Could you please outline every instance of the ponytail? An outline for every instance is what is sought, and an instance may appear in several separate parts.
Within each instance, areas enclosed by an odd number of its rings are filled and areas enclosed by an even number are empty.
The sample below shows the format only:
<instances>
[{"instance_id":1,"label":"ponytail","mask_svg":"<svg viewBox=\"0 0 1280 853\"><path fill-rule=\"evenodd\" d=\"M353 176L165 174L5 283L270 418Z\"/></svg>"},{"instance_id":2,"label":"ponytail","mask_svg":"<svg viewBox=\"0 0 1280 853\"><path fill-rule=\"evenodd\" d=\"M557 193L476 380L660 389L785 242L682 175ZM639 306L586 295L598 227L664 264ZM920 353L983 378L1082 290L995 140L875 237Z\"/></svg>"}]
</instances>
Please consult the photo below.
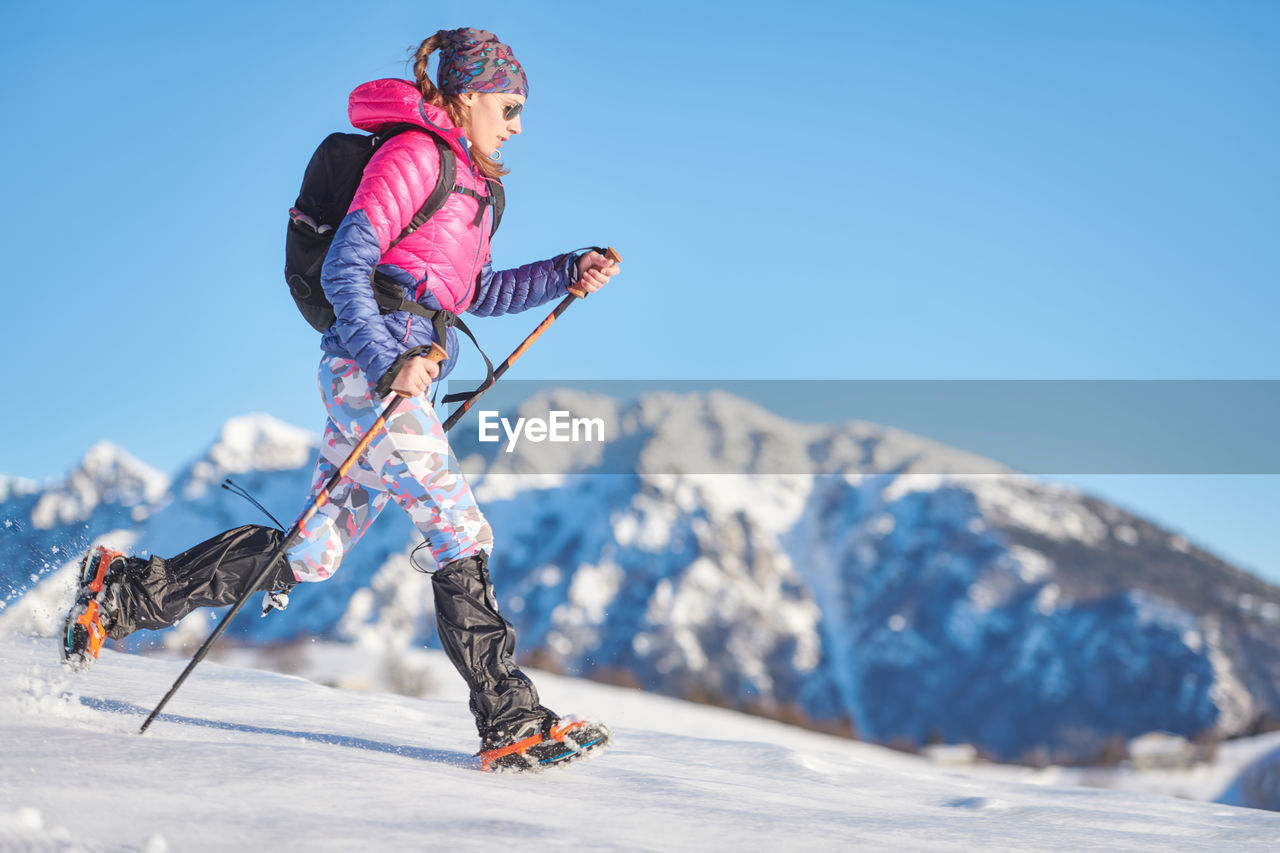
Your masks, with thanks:
<instances>
[{"instance_id":1,"label":"ponytail","mask_svg":"<svg viewBox=\"0 0 1280 853\"><path fill-rule=\"evenodd\" d=\"M417 85L425 101L438 105L441 94L431 78L428 69L428 65L430 54L438 50L442 43L444 31L438 31L437 33L424 40L414 53L414 72Z\"/></svg>"},{"instance_id":2,"label":"ponytail","mask_svg":"<svg viewBox=\"0 0 1280 853\"><path fill-rule=\"evenodd\" d=\"M444 37L448 31L441 30L424 40L417 48L412 51L416 84L425 102L444 109L456 127L465 127L469 114L469 108L465 106L457 95L447 95L442 92L431 78L428 68L430 55L444 45ZM490 180L497 180L510 172L495 160L472 147L469 151L470 157L483 175Z\"/></svg>"}]
</instances>

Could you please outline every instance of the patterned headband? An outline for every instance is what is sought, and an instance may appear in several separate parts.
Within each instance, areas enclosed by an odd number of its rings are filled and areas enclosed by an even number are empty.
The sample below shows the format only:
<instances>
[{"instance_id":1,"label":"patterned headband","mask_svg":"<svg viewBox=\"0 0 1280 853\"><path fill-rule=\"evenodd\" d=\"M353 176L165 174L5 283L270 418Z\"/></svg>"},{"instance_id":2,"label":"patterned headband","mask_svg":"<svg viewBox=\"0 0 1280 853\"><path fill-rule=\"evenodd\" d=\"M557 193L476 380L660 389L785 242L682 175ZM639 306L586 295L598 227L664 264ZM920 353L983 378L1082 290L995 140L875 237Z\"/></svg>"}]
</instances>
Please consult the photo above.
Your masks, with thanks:
<instances>
[{"instance_id":1,"label":"patterned headband","mask_svg":"<svg viewBox=\"0 0 1280 853\"><path fill-rule=\"evenodd\" d=\"M440 31L441 47L437 77L438 89L447 94L459 94L465 92L511 93L528 96L528 84L524 70L514 56L510 47L502 43L490 32L467 27Z\"/></svg>"}]
</instances>

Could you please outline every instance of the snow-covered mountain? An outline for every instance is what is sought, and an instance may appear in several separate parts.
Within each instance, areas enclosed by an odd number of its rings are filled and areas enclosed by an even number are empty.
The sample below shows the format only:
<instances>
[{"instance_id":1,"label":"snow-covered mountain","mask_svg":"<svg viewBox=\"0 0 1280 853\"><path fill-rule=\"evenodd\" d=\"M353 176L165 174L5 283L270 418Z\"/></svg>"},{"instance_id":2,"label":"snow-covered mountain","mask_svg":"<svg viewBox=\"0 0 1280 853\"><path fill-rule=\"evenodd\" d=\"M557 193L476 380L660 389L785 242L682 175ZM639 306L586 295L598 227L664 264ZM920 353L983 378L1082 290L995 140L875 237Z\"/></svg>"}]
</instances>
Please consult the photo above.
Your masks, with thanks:
<instances>
[{"instance_id":1,"label":"snow-covered mountain","mask_svg":"<svg viewBox=\"0 0 1280 853\"><path fill-rule=\"evenodd\" d=\"M892 429L859 422L832 426L794 423L725 393L647 396L631 403L575 392L555 392L525 401L511 418L564 411L605 424L604 442L518 444L480 442L472 419L452 434L456 451L497 534L493 573L504 611L520 632L522 657L545 668L727 706L892 745L971 742L995 758L1038 762L1092 762L1133 736L1158 729L1190 736L1242 734L1280 723L1280 590L1235 569L1161 528L1088 496L1017 475L996 463ZM66 523L40 526L57 514L35 512L49 494L68 494L69 486L10 485L0 508L0 597L10 601L0 620L52 633L71 580L65 562L98 535L125 528L137 547L169 555L229 526L263 519L247 503L216 487L229 474L287 524L300 512L311 477L313 437L260 416L231 420L215 444L163 491L113 486L84 494ZM247 644L320 636L392 651L435 643L429 586L407 559L418 537L394 509L381 518L332 580L296 590L290 611L265 619L242 617L228 634ZM209 617L196 613L164 639L172 646L204 637Z\"/></svg>"}]
</instances>

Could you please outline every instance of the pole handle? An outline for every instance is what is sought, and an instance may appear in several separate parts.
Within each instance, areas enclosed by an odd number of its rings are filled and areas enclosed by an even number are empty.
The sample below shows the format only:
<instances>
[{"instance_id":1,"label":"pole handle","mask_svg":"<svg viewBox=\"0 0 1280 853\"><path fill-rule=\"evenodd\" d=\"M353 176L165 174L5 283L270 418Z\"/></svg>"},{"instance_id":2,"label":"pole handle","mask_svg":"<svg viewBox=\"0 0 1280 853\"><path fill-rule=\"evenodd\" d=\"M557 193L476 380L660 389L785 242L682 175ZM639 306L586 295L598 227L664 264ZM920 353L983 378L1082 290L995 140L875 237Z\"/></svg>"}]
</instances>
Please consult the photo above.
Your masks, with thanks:
<instances>
[{"instance_id":1,"label":"pole handle","mask_svg":"<svg viewBox=\"0 0 1280 853\"><path fill-rule=\"evenodd\" d=\"M603 253L604 257L613 263L621 264L622 260L620 256L613 247L607 247ZM578 298L585 299L589 292L584 288L575 285L568 288L569 293Z\"/></svg>"},{"instance_id":2,"label":"pole handle","mask_svg":"<svg viewBox=\"0 0 1280 853\"><path fill-rule=\"evenodd\" d=\"M414 357L418 357L425 358L439 366L447 357L447 350L437 342L433 341L430 345L429 350L425 353L418 352ZM389 394L399 397L407 397L411 396L392 389ZM437 380L431 379L432 383Z\"/></svg>"}]
</instances>

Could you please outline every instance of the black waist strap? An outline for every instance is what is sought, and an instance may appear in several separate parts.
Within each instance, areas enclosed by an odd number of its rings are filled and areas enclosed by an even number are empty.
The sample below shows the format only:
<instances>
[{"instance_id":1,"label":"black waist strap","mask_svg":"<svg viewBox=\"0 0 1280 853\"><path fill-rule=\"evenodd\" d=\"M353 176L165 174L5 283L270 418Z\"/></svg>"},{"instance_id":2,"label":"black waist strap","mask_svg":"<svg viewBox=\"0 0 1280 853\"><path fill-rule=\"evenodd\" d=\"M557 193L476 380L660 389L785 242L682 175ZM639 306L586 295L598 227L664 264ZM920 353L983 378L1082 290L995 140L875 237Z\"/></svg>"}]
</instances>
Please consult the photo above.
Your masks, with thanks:
<instances>
[{"instance_id":1,"label":"black waist strap","mask_svg":"<svg viewBox=\"0 0 1280 853\"><path fill-rule=\"evenodd\" d=\"M425 317L432 322L437 341L443 348L447 343L447 328L453 326L460 330L470 339L485 362L487 374L484 383L470 391L445 395L441 401L447 405L470 397L493 381L493 366L471 331L458 315L446 309L430 309L405 299L401 309Z\"/></svg>"},{"instance_id":2,"label":"black waist strap","mask_svg":"<svg viewBox=\"0 0 1280 853\"><path fill-rule=\"evenodd\" d=\"M405 311L428 319L432 324L437 342L443 347L447 347L447 328L451 326L458 328L470 339L485 362L487 373L484 383L471 391L446 395L442 400L445 405L469 398L493 380L493 366L471 331L457 314L446 309L431 309L407 298L402 287L390 279L380 287L375 279L375 290L382 313L391 313L395 311ZM398 295L398 302L394 300Z\"/></svg>"}]
</instances>

